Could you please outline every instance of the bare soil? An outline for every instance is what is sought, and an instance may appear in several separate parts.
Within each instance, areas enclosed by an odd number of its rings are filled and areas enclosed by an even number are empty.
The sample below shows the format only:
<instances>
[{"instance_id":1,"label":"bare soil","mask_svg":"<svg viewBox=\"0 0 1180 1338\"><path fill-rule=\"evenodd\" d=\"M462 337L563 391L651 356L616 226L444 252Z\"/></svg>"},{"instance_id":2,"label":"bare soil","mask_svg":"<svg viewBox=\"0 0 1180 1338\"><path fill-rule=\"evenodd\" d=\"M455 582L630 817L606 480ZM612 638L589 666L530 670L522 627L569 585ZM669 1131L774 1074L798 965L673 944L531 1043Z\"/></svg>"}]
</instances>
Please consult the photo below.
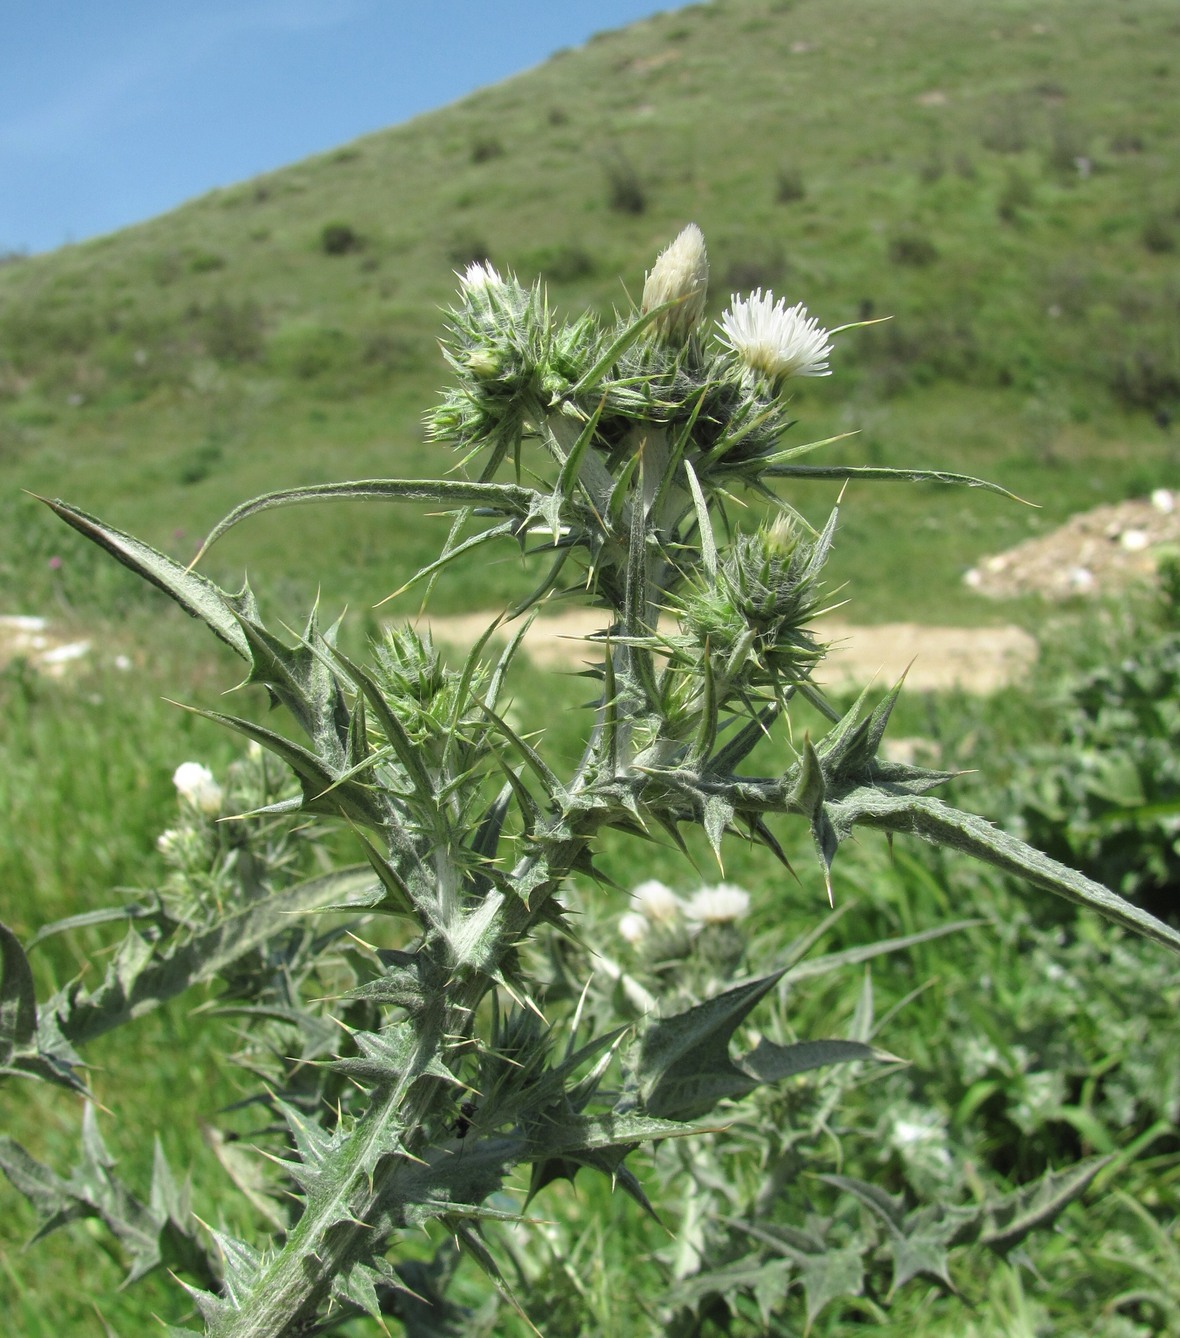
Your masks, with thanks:
<instances>
[{"instance_id":1,"label":"bare soil","mask_svg":"<svg viewBox=\"0 0 1180 1338\"><path fill-rule=\"evenodd\" d=\"M1009 550L984 559L964 577L966 584L976 592L995 597L1010 597L1033 593L1054 599L1080 595L1115 594L1132 583L1153 579L1163 554L1180 552L1180 493L1158 488L1149 499L1134 499L1100 507L1071 517L1064 525L1047 534L1034 537Z\"/></svg>"},{"instance_id":2,"label":"bare soil","mask_svg":"<svg viewBox=\"0 0 1180 1338\"><path fill-rule=\"evenodd\" d=\"M1035 659L1037 647L1031 635L1016 627L962 628L930 627L908 622L861 627L825 618L821 633L833 646L816 680L830 687L860 686L876 679L889 685L908 670L906 684L921 691L955 687L987 694L1022 674ZM604 622L594 611L572 610L555 615L539 615L526 635L523 650L537 666L573 667L596 658L601 649L586 644L586 638L601 630ZM477 614L423 619L437 642L460 647L469 646L488 628L489 615Z\"/></svg>"}]
</instances>

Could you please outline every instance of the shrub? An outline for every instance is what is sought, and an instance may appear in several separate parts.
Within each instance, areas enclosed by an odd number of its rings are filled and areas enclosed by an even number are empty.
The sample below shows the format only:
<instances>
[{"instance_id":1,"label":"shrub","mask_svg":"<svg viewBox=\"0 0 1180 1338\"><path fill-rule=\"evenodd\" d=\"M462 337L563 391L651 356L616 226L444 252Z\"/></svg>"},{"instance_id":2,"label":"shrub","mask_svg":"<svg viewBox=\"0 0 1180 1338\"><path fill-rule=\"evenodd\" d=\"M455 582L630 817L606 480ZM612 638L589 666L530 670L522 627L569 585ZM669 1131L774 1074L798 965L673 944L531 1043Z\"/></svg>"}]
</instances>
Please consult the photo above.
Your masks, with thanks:
<instances>
[{"instance_id":1,"label":"shrub","mask_svg":"<svg viewBox=\"0 0 1180 1338\"><path fill-rule=\"evenodd\" d=\"M1011 224L1018 222L1023 212L1030 208L1035 200L1032 185L1024 175L1014 170L1008 173L1004 186L997 202L997 214L1002 221Z\"/></svg>"},{"instance_id":2,"label":"shrub","mask_svg":"<svg viewBox=\"0 0 1180 1338\"><path fill-rule=\"evenodd\" d=\"M299 323L280 327L269 341L266 352L267 361L277 370L303 381L310 381L330 373L348 369L352 364L355 351L353 340L343 331L310 323Z\"/></svg>"},{"instance_id":3,"label":"shrub","mask_svg":"<svg viewBox=\"0 0 1180 1338\"><path fill-rule=\"evenodd\" d=\"M487 262L490 258L490 249L482 238L473 233L464 232L454 236L447 249L447 259L456 270L462 271L471 265Z\"/></svg>"},{"instance_id":4,"label":"shrub","mask_svg":"<svg viewBox=\"0 0 1180 1338\"><path fill-rule=\"evenodd\" d=\"M634 215L642 214L647 206L647 194L639 174L632 164L621 154L607 160L605 166L608 189L608 207L615 212Z\"/></svg>"},{"instance_id":5,"label":"shrub","mask_svg":"<svg viewBox=\"0 0 1180 1338\"><path fill-rule=\"evenodd\" d=\"M797 167L784 166L780 168L776 176L775 189L775 201L780 204L789 204L803 200L806 196L806 190L801 172Z\"/></svg>"},{"instance_id":6,"label":"shrub","mask_svg":"<svg viewBox=\"0 0 1180 1338\"><path fill-rule=\"evenodd\" d=\"M1051 743L1034 745L1013 756L1010 764L1016 776L1001 803L1014 829L1046 851L1162 915L1180 922L1180 667L1180 633L1168 632L1133 651L1118 663L1089 672L1070 683L1058 714L1059 734Z\"/></svg>"},{"instance_id":7,"label":"shrub","mask_svg":"<svg viewBox=\"0 0 1180 1338\"><path fill-rule=\"evenodd\" d=\"M1108 383L1117 400L1126 408L1157 413L1163 412L1172 413L1180 402L1180 350L1149 344L1131 348L1113 357Z\"/></svg>"},{"instance_id":8,"label":"shrub","mask_svg":"<svg viewBox=\"0 0 1180 1338\"><path fill-rule=\"evenodd\" d=\"M548 279L557 283L569 283L591 276L598 267L593 254L580 244L571 242L547 248L532 254L527 259L527 270L545 274Z\"/></svg>"},{"instance_id":9,"label":"shrub","mask_svg":"<svg viewBox=\"0 0 1180 1338\"><path fill-rule=\"evenodd\" d=\"M1146 250L1154 254L1169 254L1177 250L1177 229L1172 221L1159 215L1154 215L1145 222L1141 232L1141 241Z\"/></svg>"},{"instance_id":10,"label":"shrub","mask_svg":"<svg viewBox=\"0 0 1180 1338\"><path fill-rule=\"evenodd\" d=\"M504 149L500 140L494 136L486 135L475 139L471 145L470 156L473 164L482 164L503 156Z\"/></svg>"},{"instance_id":11,"label":"shrub","mask_svg":"<svg viewBox=\"0 0 1180 1338\"><path fill-rule=\"evenodd\" d=\"M993 105L981 133L981 141L985 148L1000 154L1015 154L1024 151L1029 144L1028 110L1021 99L1006 97Z\"/></svg>"},{"instance_id":12,"label":"shrub","mask_svg":"<svg viewBox=\"0 0 1180 1338\"><path fill-rule=\"evenodd\" d=\"M210 356L220 362L230 364L254 361L260 357L263 349L263 320L260 306L254 299L244 298L236 303L222 297L201 313L200 320L203 343Z\"/></svg>"},{"instance_id":13,"label":"shrub","mask_svg":"<svg viewBox=\"0 0 1180 1338\"><path fill-rule=\"evenodd\" d=\"M188 271L193 274L202 274L214 272L225 268L227 261L221 254L209 251L197 251L188 256Z\"/></svg>"},{"instance_id":14,"label":"shrub","mask_svg":"<svg viewBox=\"0 0 1180 1338\"><path fill-rule=\"evenodd\" d=\"M1064 117L1059 117L1054 120L1051 130L1050 145L1047 157L1047 168L1053 173L1067 181L1075 180L1081 175L1088 175L1092 169L1086 134L1079 127Z\"/></svg>"},{"instance_id":15,"label":"shrub","mask_svg":"<svg viewBox=\"0 0 1180 1338\"><path fill-rule=\"evenodd\" d=\"M179 463L178 480L183 486L190 486L201 483L212 474L223 458L224 453L222 445L216 438L211 436L198 446L186 453Z\"/></svg>"},{"instance_id":16,"label":"shrub","mask_svg":"<svg viewBox=\"0 0 1180 1338\"><path fill-rule=\"evenodd\" d=\"M337 222L324 223L319 235L319 248L325 254L331 256L341 256L351 254L363 249L364 241L349 223Z\"/></svg>"},{"instance_id":17,"label":"shrub","mask_svg":"<svg viewBox=\"0 0 1180 1338\"><path fill-rule=\"evenodd\" d=\"M760 288L769 290L782 284L786 271L786 256L778 240L746 238L729 246L731 253L725 264L723 286L728 293Z\"/></svg>"},{"instance_id":18,"label":"shrub","mask_svg":"<svg viewBox=\"0 0 1180 1338\"><path fill-rule=\"evenodd\" d=\"M891 261L896 264L914 267L925 267L933 263L938 259L939 253L937 246L927 235L914 231L906 231L895 236L889 241L888 254Z\"/></svg>"}]
</instances>

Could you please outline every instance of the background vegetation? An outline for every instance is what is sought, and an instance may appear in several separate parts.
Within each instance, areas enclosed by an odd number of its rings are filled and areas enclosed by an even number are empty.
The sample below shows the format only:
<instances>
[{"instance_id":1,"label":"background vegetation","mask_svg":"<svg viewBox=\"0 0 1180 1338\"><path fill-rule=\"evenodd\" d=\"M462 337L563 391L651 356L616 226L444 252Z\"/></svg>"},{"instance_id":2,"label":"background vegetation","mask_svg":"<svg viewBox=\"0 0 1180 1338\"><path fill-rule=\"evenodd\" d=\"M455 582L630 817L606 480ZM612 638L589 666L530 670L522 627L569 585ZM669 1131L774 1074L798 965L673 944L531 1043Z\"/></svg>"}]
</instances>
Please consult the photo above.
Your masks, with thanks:
<instances>
[{"instance_id":1,"label":"background vegetation","mask_svg":"<svg viewBox=\"0 0 1180 1338\"><path fill-rule=\"evenodd\" d=\"M887 488L850 494L837 554L862 621L889 618L920 592L932 618L979 619L978 607L961 608L959 574L974 560L1080 509L1169 482L1177 460L1171 417L1180 407L1178 111L1174 62L1177 16L1168 0L884 4L871 0L719 0L651 18L444 109L276 173L224 189L135 229L0 268L0 570L35 602L49 593L39 520L18 487L68 497L182 556L242 496L331 477L394 476L422 472L421 415L439 388L438 309L452 299L454 269L483 256L527 279L545 273L553 301L571 310L635 299L652 256L690 218L703 226L712 254L714 312L736 287L769 286L805 303L829 328L871 313L891 321L840 340L837 379L808 386L797 402L809 437L857 430L841 452L849 461L955 465L1001 479L1040 511L972 495ZM436 533L361 507L316 515L314 545L285 517L264 518L217 556L223 572L240 572L248 542L258 581L298 583L359 609L397 586ZM469 597L492 602L510 581L482 563ZM885 581L880 560L886 514L891 561Z\"/></svg>"},{"instance_id":2,"label":"background vegetation","mask_svg":"<svg viewBox=\"0 0 1180 1338\"><path fill-rule=\"evenodd\" d=\"M1180 409L1180 95L1173 56L1180 23L1169 0L995 0L968 7L951 0L713 0L607 35L466 101L104 239L0 267L0 582L11 611L76 620L105 648L90 673L56 684L11 665L0 682L1 877L7 918L19 934L161 876L152 848L171 811L171 770L188 756L224 766L233 745L158 696L210 702L232 673L191 626L46 517L19 489L63 496L185 558L214 520L245 495L328 478L426 473L420 419L444 378L435 342L456 266L484 257L527 278L545 273L553 300L568 308L627 303L659 247L692 218L710 240L715 311L733 287L772 286L831 324L889 313L891 322L841 339L832 377L797 396L805 439L858 430L837 452L849 462L954 467L997 479L1041 508L926 487L851 491L833 559L858 620L1044 621L1041 608L980 603L959 584L967 565L1081 509L1178 482L1175 415ZM849 909L822 941L827 952L966 915L986 924L872 968L880 1044L915 1061L890 1087L845 1090L832 1123L833 1166L900 1191L948 1172L1008 1185L1094 1150L1123 1154L1052 1236L1034 1237L1004 1263L966 1248L953 1259L958 1297L913 1284L894 1301L883 1330L921 1334L1180 1333L1180 1156L1175 974L1160 954L922 849L888 853L867 843L836 870ZM1050 640L1038 685L986 703L905 697L899 733L923 734L957 765L987 764L992 789L964 797L999 819L1060 830L1061 850L1113 882L1148 865L1156 913L1167 913L1177 792L1152 758L1175 748L1176 719L1156 703L1174 696L1168 610L1143 603L1103 616L1069 610ZM351 636L376 624L370 608L437 547L445 521L345 505L261 517L214 552L210 574L230 582L250 550L252 584L295 620L318 584L330 614L349 602ZM212 1150L181 1141L194 1107L207 1124L236 1095L231 1034L183 1003L94 1051L96 1093L114 1110L127 1083L160 1093L155 1115L174 1165L194 1161L198 1200L211 1215L231 1201ZM668 1277L667 1240L626 1203L553 1198L552 1256L533 1286L552 1300L550 1333L643 1332L643 1296ZM7 1194L0 1289L14 1332L99 1334L133 1332L184 1307L172 1282L157 1277L112 1300L121 1271L72 1228L20 1255L31 1217ZM794 887L738 853L727 875L758 892L754 934L805 933L824 909L818 886ZM78 1110L60 1094L35 1108L11 1086L2 1093L4 1127L52 1164L72 1161ZM797 1034L839 1031L862 999L863 973L851 969L798 1001ZM493 606L514 586L511 553L440 588L438 609ZM46 942L33 954L49 981L101 962L102 935L92 931ZM148 1182L150 1131L110 1118L102 1129L128 1178ZM897 1133L919 1095L941 1118L918 1140ZM811 1330L834 1333L872 1307L832 1302ZM619 896L584 908L608 925L626 905ZM658 857L617 877L672 876ZM822 515L833 493L818 484L801 505ZM1097 759L1080 804L1080 747ZM546 708L558 745L575 720ZM671 1161L653 1168L648 1189L675 1178ZM961 1045L967 1030L990 1038L975 1054ZM131 677L109 666L117 650L134 661ZM733 1331L760 1332L755 1309ZM1062 804L1085 820L1063 828Z\"/></svg>"}]
</instances>

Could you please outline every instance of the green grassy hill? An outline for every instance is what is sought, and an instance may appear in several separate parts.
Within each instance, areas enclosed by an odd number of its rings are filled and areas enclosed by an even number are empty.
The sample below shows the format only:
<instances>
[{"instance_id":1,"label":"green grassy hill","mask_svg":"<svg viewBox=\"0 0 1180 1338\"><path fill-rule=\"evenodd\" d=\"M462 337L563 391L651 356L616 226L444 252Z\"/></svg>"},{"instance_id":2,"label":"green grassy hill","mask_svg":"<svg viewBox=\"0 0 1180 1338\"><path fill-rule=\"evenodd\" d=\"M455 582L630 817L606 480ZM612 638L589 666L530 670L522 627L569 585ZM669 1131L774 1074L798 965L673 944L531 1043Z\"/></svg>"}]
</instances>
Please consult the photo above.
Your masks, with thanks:
<instances>
[{"instance_id":1,"label":"green grassy hill","mask_svg":"<svg viewBox=\"0 0 1180 1338\"><path fill-rule=\"evenodd\" d=\"M712 254L712 310L719 313L732 289L771 286L834 326L871 313L893 321L840 339L834 377L799 394L800 441L856 428L832 459L956 467L993 476L1043 507L1035 512L986 496L908 488L851 491L836 566L851 583L854 617L989 618L992 605L959 607L962 568L1077 509L1176 480L1176 430L1163 425L1180 406L1180 176L1180 19L1171 0L996 0L969 6L950 0L713 0L604 35L457 104L267 176L226 188L133 229L0 268L0 566L14 611L38 607L63 584L75 605L109 600L117 589L18 489L62 496L186 557L209 524L245 495L330 478L423 473L451 465L424 445L420 418L445 378L435 341L457 267L482 256L528 277L545 274L554 302L566 309L627 303L661 245L689 218L703 226ZM363 607L395 587L442 531L405 513L344 506L261 518L217 552L211 571L230 580L246 562L262 590L304 595L321 582L331 601ZM495 565L464 585L464 602L495 600L511 583ZM818 494L802 503L822 512L833 496Z\"/></svg>"}]
</instances>

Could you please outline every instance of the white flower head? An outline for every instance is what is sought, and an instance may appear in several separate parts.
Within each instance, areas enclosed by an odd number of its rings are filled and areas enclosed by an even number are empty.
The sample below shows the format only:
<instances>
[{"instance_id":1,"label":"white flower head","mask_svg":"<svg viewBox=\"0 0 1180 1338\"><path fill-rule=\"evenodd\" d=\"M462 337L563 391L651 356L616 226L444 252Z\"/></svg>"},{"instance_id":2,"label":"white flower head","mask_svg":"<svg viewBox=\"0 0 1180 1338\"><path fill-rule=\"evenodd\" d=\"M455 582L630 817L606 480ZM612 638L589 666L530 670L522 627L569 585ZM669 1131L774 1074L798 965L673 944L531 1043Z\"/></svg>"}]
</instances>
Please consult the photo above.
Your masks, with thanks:
<instances>
[{"instance_id":1,"label":"white flower head","mask_svg":"<svg viewBox=\"0 0 1180 1338\"><path fill-rule=\"evenodd\" d=\"M460 280L460 286L465 296L472 297L506 287L505 281L488 261L470 263L462 274L457 273Z\"/></svg>"},{"instance_id":2,"label":"white flower head","mask_svg":"<svg viewBox=\"0 0 1180 1338\"><path fill-rule=\"evenodd\" d=\"M731 297L731 305L720 318L720 341L733 351L748 367L776 381L790 377L815 377L830 375L827 359L831 351L830 334L813 317L809 317L802 303L788 309L784 299L774 300L773 294L759 289L747 298Z\"/></svg>"},{"instance_id":3,"label":"white flower head","mask_svg":"<svg viewBox=\"0 0 1180 1338\"><path fill-rule=\"evenodd\" d=\"M704 311L709 271L707 254L703 235L696 223L689 223L659 255L652 269L646 276L641 309L644 313L672 301L678 303L656 318L655 329L671 341L682 343L697 326Z\"/></svg>"},{"instance_id":4,"label":"white flower head","mask_svg":"<svg viewBox=\"0 0 1180 1338\"><path fill-rule=\"evenodd\" d=\"M629 911L620 916L617 927L619 935L631 946L637 946L647 935L650 929L650 925L648 921L643 915L633 911Z\"/></svg>"},{"instance_id":5,"label":"white flower head","mask_svg":"<svg viewBox=\"0 0 1180 1338\"><path fill-rule=\"evenodd\" d=\"M178 767L173 776L173 782L180 798L201 813L213 816L220 812L223 795L222 789L208 768L198 762L185 762Z\"/></svg>"},{"instance_id":6,"label":"white flower head","mask_svg":"<svg viewBox=\"0 0 1180 1338\"><path fill-rule=\"evenodd\" d=\"M666 885L658 880L647 880L636 887L632 893L632 901L638 913L651 923L668 924L679 918L683 911L683 905L679 897Z\"/></svg>"},{"instance_id":7,"label":"white flower head","mask_svg":"<svg viewBox=\"0 0 1180 1338\"><path fill-rule=\"evenodd\" d=\"M689 919L699 924L722 924L736 921L744 917L749 910L750 896L745 890L735 885L723 883L713 887L702 887L689 901L685 911Z\"/></svg>"}]
</instances>

